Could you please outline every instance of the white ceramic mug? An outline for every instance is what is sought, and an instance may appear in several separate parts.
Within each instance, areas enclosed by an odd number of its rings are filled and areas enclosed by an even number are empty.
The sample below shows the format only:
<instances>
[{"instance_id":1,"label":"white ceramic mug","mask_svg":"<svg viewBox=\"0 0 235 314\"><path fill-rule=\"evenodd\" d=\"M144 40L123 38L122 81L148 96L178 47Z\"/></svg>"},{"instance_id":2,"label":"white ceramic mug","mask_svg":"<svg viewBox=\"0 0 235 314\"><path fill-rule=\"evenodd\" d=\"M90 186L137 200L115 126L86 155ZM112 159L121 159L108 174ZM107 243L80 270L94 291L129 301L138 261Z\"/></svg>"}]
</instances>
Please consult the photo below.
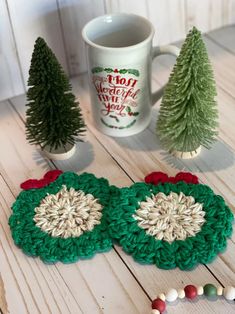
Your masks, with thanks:
<instances>
[{"instance_id":1,"label":"white ceramic mug","mask_svg":"<svg viewBox=\"0 0 235 314\"><path fill-rule=\"evenodd\" d=\"M145 129L150 123L152 106L162 94L160 91L151 94L151 78L152 60L159 55L164 54L170 54L178 56L180 50L174 46L152 47L152 41L154 34L154 29L152 24L145 18L132 14L119 13L121 14L104 15L96 18L87 23L82 31L82 35L87 47L87 52L90 92L94 121L97 128L102 132L110 136L121 137L133 135L138 133Z\"/></svg>"}]
</instances>

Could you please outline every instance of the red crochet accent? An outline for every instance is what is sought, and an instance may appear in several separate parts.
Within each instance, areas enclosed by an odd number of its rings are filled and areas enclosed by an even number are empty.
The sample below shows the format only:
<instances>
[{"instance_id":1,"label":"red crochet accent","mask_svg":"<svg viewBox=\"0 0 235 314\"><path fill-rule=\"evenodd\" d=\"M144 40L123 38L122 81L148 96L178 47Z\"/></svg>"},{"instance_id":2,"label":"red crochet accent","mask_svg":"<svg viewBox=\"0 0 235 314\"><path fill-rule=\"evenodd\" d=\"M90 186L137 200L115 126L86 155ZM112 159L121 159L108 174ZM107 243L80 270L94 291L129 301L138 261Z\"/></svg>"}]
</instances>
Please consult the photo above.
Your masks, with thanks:
<instances>
[{"instance_id":1,"label":"red crochet accent","mask_svg":"<svg viewBox=\"0 0 235 314\"><path fill-rule=\"evenodd\" d=\"M153 172L151 173L145 177L145 181L146 183L150 183L156 185L160 183L164 183L168 182L172 183L176 183L180 181L183 181L187 183L198 184L199 182L198 177L188 172L180 172L174 177L170 177L166 174L162 172Z\"/></svg>"},{"instance_id":2,"label":"red crochet accent","mask_svg":"<svg viewBox=\"0 0 235 314\"><path fill-rule=\"evenodd\" d=\"M197 176L192 174L189 172L179 172L175 177L175 182L184 181L187 183L199 184L199 180Z\"/></svg>"},{"instance_id":3,"label":"red crochet accent","mask_svg":"<svg viewBox=\"0 0 235 314\"><path fill-rule=\"evenodd\" d=\"M20 187L24 190L35 189L41 188L48 185L57 179L59 175L63 173L63 171L59 170L51 170L46 173L43 178L38 180L36 179L30 179L22 183L21 183Z\"/></svg>"},{"instance_id":4,"label":"red crochet accent","mask_svg":"<svg viewBox=\"0 0 235 314\"><path fill-rule=\"evenodd\" d=\"M168 175L162 172L152 172L152 173L146 176L145 178L145 182L147 183L151 183L155 185L160 184L158 183L162 183L169 182L169 178Z\"/></svg>"},{"instance_id":5,"label":"red crochet accent","mask_svg":"<svg viewBox=\"0 0 235 314\"><path fill-rule=\"evenodd\" d=\"M45 174L43 178L50 182L51 182L55 181L58 177L59 175L63 173L63 171L59 170L53 170L49 171Z\"/></svg>"}]
</instances>

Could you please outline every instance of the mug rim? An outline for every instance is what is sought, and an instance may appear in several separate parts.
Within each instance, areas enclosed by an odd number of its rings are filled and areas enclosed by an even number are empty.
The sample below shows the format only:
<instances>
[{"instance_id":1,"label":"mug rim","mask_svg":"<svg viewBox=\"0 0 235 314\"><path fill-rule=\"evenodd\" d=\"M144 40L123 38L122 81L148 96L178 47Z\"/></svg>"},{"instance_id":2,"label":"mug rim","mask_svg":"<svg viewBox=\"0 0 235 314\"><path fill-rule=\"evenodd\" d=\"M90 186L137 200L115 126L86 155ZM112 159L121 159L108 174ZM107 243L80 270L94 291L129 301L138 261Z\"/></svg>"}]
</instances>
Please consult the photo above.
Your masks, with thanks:
<instances>
[{"instance_id":1,"label":"mug rim","mask_svg":"<svg viewBox=\"0 0 235 314\"><path fill-rule=\"evenodd\" d=\"M136 48L144 45L153 38L155 32L152 23L146 18L136 14L128 13L115 13L111 14L107 14L99 16L93 19L86 23L82 30L82 36L84 41L89 45L95 48L101 49L104 50L122 50L134 49ZM119 16L134 17L139 19L145 22L150 27L150 31L148 36L142 41L136 44L128 46L120 47L110 47L97 44L88 38L87 34L87 30L90 25L99 20L101 20L105 19L109 17L115 17Z\"/></svg>"}]
</instances>

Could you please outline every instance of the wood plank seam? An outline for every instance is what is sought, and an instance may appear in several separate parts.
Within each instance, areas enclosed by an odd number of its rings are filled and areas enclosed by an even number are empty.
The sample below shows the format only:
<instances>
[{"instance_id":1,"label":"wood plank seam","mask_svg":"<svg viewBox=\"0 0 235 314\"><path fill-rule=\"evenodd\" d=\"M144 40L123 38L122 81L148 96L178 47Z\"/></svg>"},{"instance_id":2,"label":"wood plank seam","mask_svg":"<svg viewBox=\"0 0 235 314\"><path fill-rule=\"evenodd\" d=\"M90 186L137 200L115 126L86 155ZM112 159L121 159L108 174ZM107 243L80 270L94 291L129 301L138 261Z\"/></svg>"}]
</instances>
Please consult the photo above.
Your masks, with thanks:
<instances>
[{"instance_id":1,"label":"wood plank seam","mask_svg":"<svg viewBox=\"0 0 235 314\"><path fill-rule=\"evenodd\" d=\"M188 30L188 23L187 25L188 20L185 18L188 17L188 5L187 0L184 0L184 5L185 19L185 24L184 22L185 28L185 34L187 34Z\"/></svg>"},{"instance_id":2,"label":"wood plank seam","mask_svg":"<svg viewBox=\"0 0 235 314\"><path fill-rule=\"evenodd\" d=\"M64 283L71 294L71 295L73 298L78 307L81 311L82 312L83 312L78 302L77 301L76 297L73 294L73 293L70 288L67 284L67 283L64 279L60 272L59 268L58 267L56 263L55 265L54 265L57 271L58 277L59 275L61 279ZM61 292L60 293L63 299L63 296ZM57 286L59 288L57 284L56 281L55 283ZM61 291L59 289L57 290ZM56 298L55 301L56 303Z\"/></svg>"},{"instance_id":3,"label":"wood plank seam","mask_svg":"<svg viewBox=\"0 0 235 314\"><path fill-rule=\"evenodd\" d=\"M0 275L0 314L3 314L3 312L6 314L8 312L8 308L5 294L4 282L3 282L1 274Z\"/></svg>"},{"instance_id":4,"label":"wood plank seam","mask_svg":"<svg viewBox=\"0 0 235 314\"><path fill-rule=\"evenodd\" d=\"M218 281L221 286L225 287L225 286L222 282L216 275L213 271L212 273L212 270L205 264L203 264L208 270L214 278Z\"/></svg>"},{"instance_id":5,"label":"wood plank seam","mask_svg":"<svg viewBox=\"0 0 235 314\"><path fill-rule=\"evenodd\" d=\"M103 0L104 12L106 15L108 13L107 9L107 5L106 0Z\"/></svg>"},{"instance_id":6,"label":"wood plank seam","mask_svg":"<svg viewBox=\"0 0 235 314\"><path fill-rule=\"evenodd\" d=\"M18 66L20 71L20 75L24 90L26 93L26 87L24 79L22 66L21 64L19 55L17 45L14 29L11 16L10 13L8 2L9 1L5 0L5 4L7 9L9 21L10 23L11 30L14 43L16 54Z\"/></svg>"},{"instance_id":7,"label":"wood plank seam","mask_svg":"<svg viewBox=\"0 0 235 314\"><path fill-rule=\"evenodd\" d=\"M116 274L117 273L115 273L113 268L112 268L110 263L106 257L106 255L104 255L104 257L106 260L109 266L110 270L111 271L115 274L113 275L116 276L117 280L118 280L123 289L126 293L126 294L131 301L132 301L130 296L129 293L129 292L123 284L118 276L117 277ZM140 312L139 311L136 304L134 302L133 304L136 310L136 313Z\"/></svg>"},{"instance_id":8,"label":"wood plank seam","mask_svg":"<svg viewBox=\"0 0 235 314\"><path fill-rule=\"evenodd\" d=\"M14 278L15 281L20 294L23 301L23 302L28 314L30 314L29 310L27 306L27 302L26 304L25 299L23 295L17 280L14 274L14 272L11 266L11 264L4 249L0 238L0 242L2 249L2 250L4 253L8 262L8 264L11 269L11 273L13 274ZM1 228L3 231L3 226L1 222L0 221ZM9 243L8 244L9 246Z\"/></svg>"},{"instance_id":9,"label":"wood plank seam","mask_svg":"<svg viewBox=\"0 0 235 314\"><path fill-rule=\"evenodd\" d=\"M16 262L18 266L21 271L22 275L23 276L25 281L27 285L33 300L35 305L38 310L39 314L40 312L38 305L34 296L32 292L31 288L26 279L24 272L21 270L18 259L14 252L12 250L12 253L14 256ZM1 222L0 221L1 227L5 235L5 237L8 243L9 247L11 247L9 240L10 235L6 233L3 226ZM36 278L33 270L30 263L28 263L28 265L32 272L35 278ZM8 220L8 219L7 215L5 211L3 211L5 215L7 222ZM0 239L0 241L1 245L3 250L4 250L3 246ZM43 295L43 290L42 292L41 288L39 284L39 288L41 291ZM21 291L20 285L19 287L18 285L19 291ZM8 260L6 253L5 251L5 255ZM14 194L9 190L12 195ZM24 300L23 294L22 296L23 300ZM26 302L25 304L25 305L27 309ZM15 281L18 283L18 282L16 279ZM10 268L10 263L8 263L9 265ZM4 179L3 181L5 182ZM13 269L12 272L13 274ZM2 178L3 180L3 177ZM47 305L48 307L48 304ZM49 310L49 307L48 308Z\"/></svg>"},{"instance_id":10,"label":"wood plank seam","mask_svg":"<svg viewBox=\"0 0 235 314\"><path fill-rule=\"evenodd\" d=\"M17 115L23 124L24 126L25 124L24 118L19 114L19 113L16 109L14 105L11 100L11 99L6 100L8 101L10 105ZM41 154L42 159L43 157L45 161L46 162L47 162L49 167L52 169L54 169L50 166L53 165L55 169L57 169L56 166L56 165L53 160L49 160L46 158L44 158L45 157ZM4 178L3 176L3 180L7 183L4 179ZM9 188L10 189L9 185L7 184Z\"/></svg>"},{"instance_id":11,"label":"wood plank seam","mask_svg":"<svg viewBox=\"0 0 235 314\"><path fill-rule=\"evenodd\" d=\"M93 299L99 308L100 309L100 313L102 313L102 310L98 301L96 297L91 289L87 283L84 276L83 275L77 264L76 263L76 267L82 278L83 278L87 288L91 295L92 295Z\"/></svg>"},{"instance_id":12,"label":"wood plank seam","mask_svg":"<svg viewBox=\"0 0 235 314\"><path fill-rule=\"evenodd\" d=\"M67 66L69 76L70 75L71 75L70 71L69 56L68 50L67 47L65 40L65 35L64 30L63 23L61 15L60 7L59 2L60 1L56 0L56 2L58 14L59 23L62 37L62 41L65 53L66 64Z\"/></svg>"},{"instance_id":13,"label":"wood plank seam","mask_svg":"<svg viewBox=\"0 0 235 314\"><path fill-rule=\"evenodd\" d=\"M130 267L127 263L122 257L114 245L114 249L119 256L122 261L126 266L130 272L139 284L142 289L145 293L149 299L151 302L152 300L152 299L149 294L141 283L136 276L132 271Z\"/></svg>"}]
</instances>

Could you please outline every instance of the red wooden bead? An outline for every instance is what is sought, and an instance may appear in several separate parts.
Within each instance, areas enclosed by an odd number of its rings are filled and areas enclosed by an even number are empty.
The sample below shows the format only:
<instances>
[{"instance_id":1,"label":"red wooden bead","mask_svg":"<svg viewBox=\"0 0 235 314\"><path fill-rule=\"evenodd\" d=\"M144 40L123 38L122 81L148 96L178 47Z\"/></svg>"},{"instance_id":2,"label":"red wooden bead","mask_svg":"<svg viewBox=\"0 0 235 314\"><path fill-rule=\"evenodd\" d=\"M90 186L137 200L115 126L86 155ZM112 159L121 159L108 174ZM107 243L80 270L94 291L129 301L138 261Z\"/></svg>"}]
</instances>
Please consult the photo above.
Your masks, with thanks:
<instances>
[{"instance_id":1,"label":"red wooden bead","mask_svg":"<svg viewBox=\"0 0 235 314\"><path fill-rule=\"evenodd\" d=\"M152 301L152 309L156 309L157 310L161 313L163 313L165 311L166 307L166 305L164 301L158 298Z\"/></svg>"},{"instance_id":2,"label":"red wooden bead","mask_svg":"<svg viewBox=\"0 0 235 314\"><path fill-rule=\"evenodd\" d=\"M185 296L190 299L194 299L197 295L197 288L193 285L188 285L184 288L185 294Z\"/></svg>"}]
</instances>

